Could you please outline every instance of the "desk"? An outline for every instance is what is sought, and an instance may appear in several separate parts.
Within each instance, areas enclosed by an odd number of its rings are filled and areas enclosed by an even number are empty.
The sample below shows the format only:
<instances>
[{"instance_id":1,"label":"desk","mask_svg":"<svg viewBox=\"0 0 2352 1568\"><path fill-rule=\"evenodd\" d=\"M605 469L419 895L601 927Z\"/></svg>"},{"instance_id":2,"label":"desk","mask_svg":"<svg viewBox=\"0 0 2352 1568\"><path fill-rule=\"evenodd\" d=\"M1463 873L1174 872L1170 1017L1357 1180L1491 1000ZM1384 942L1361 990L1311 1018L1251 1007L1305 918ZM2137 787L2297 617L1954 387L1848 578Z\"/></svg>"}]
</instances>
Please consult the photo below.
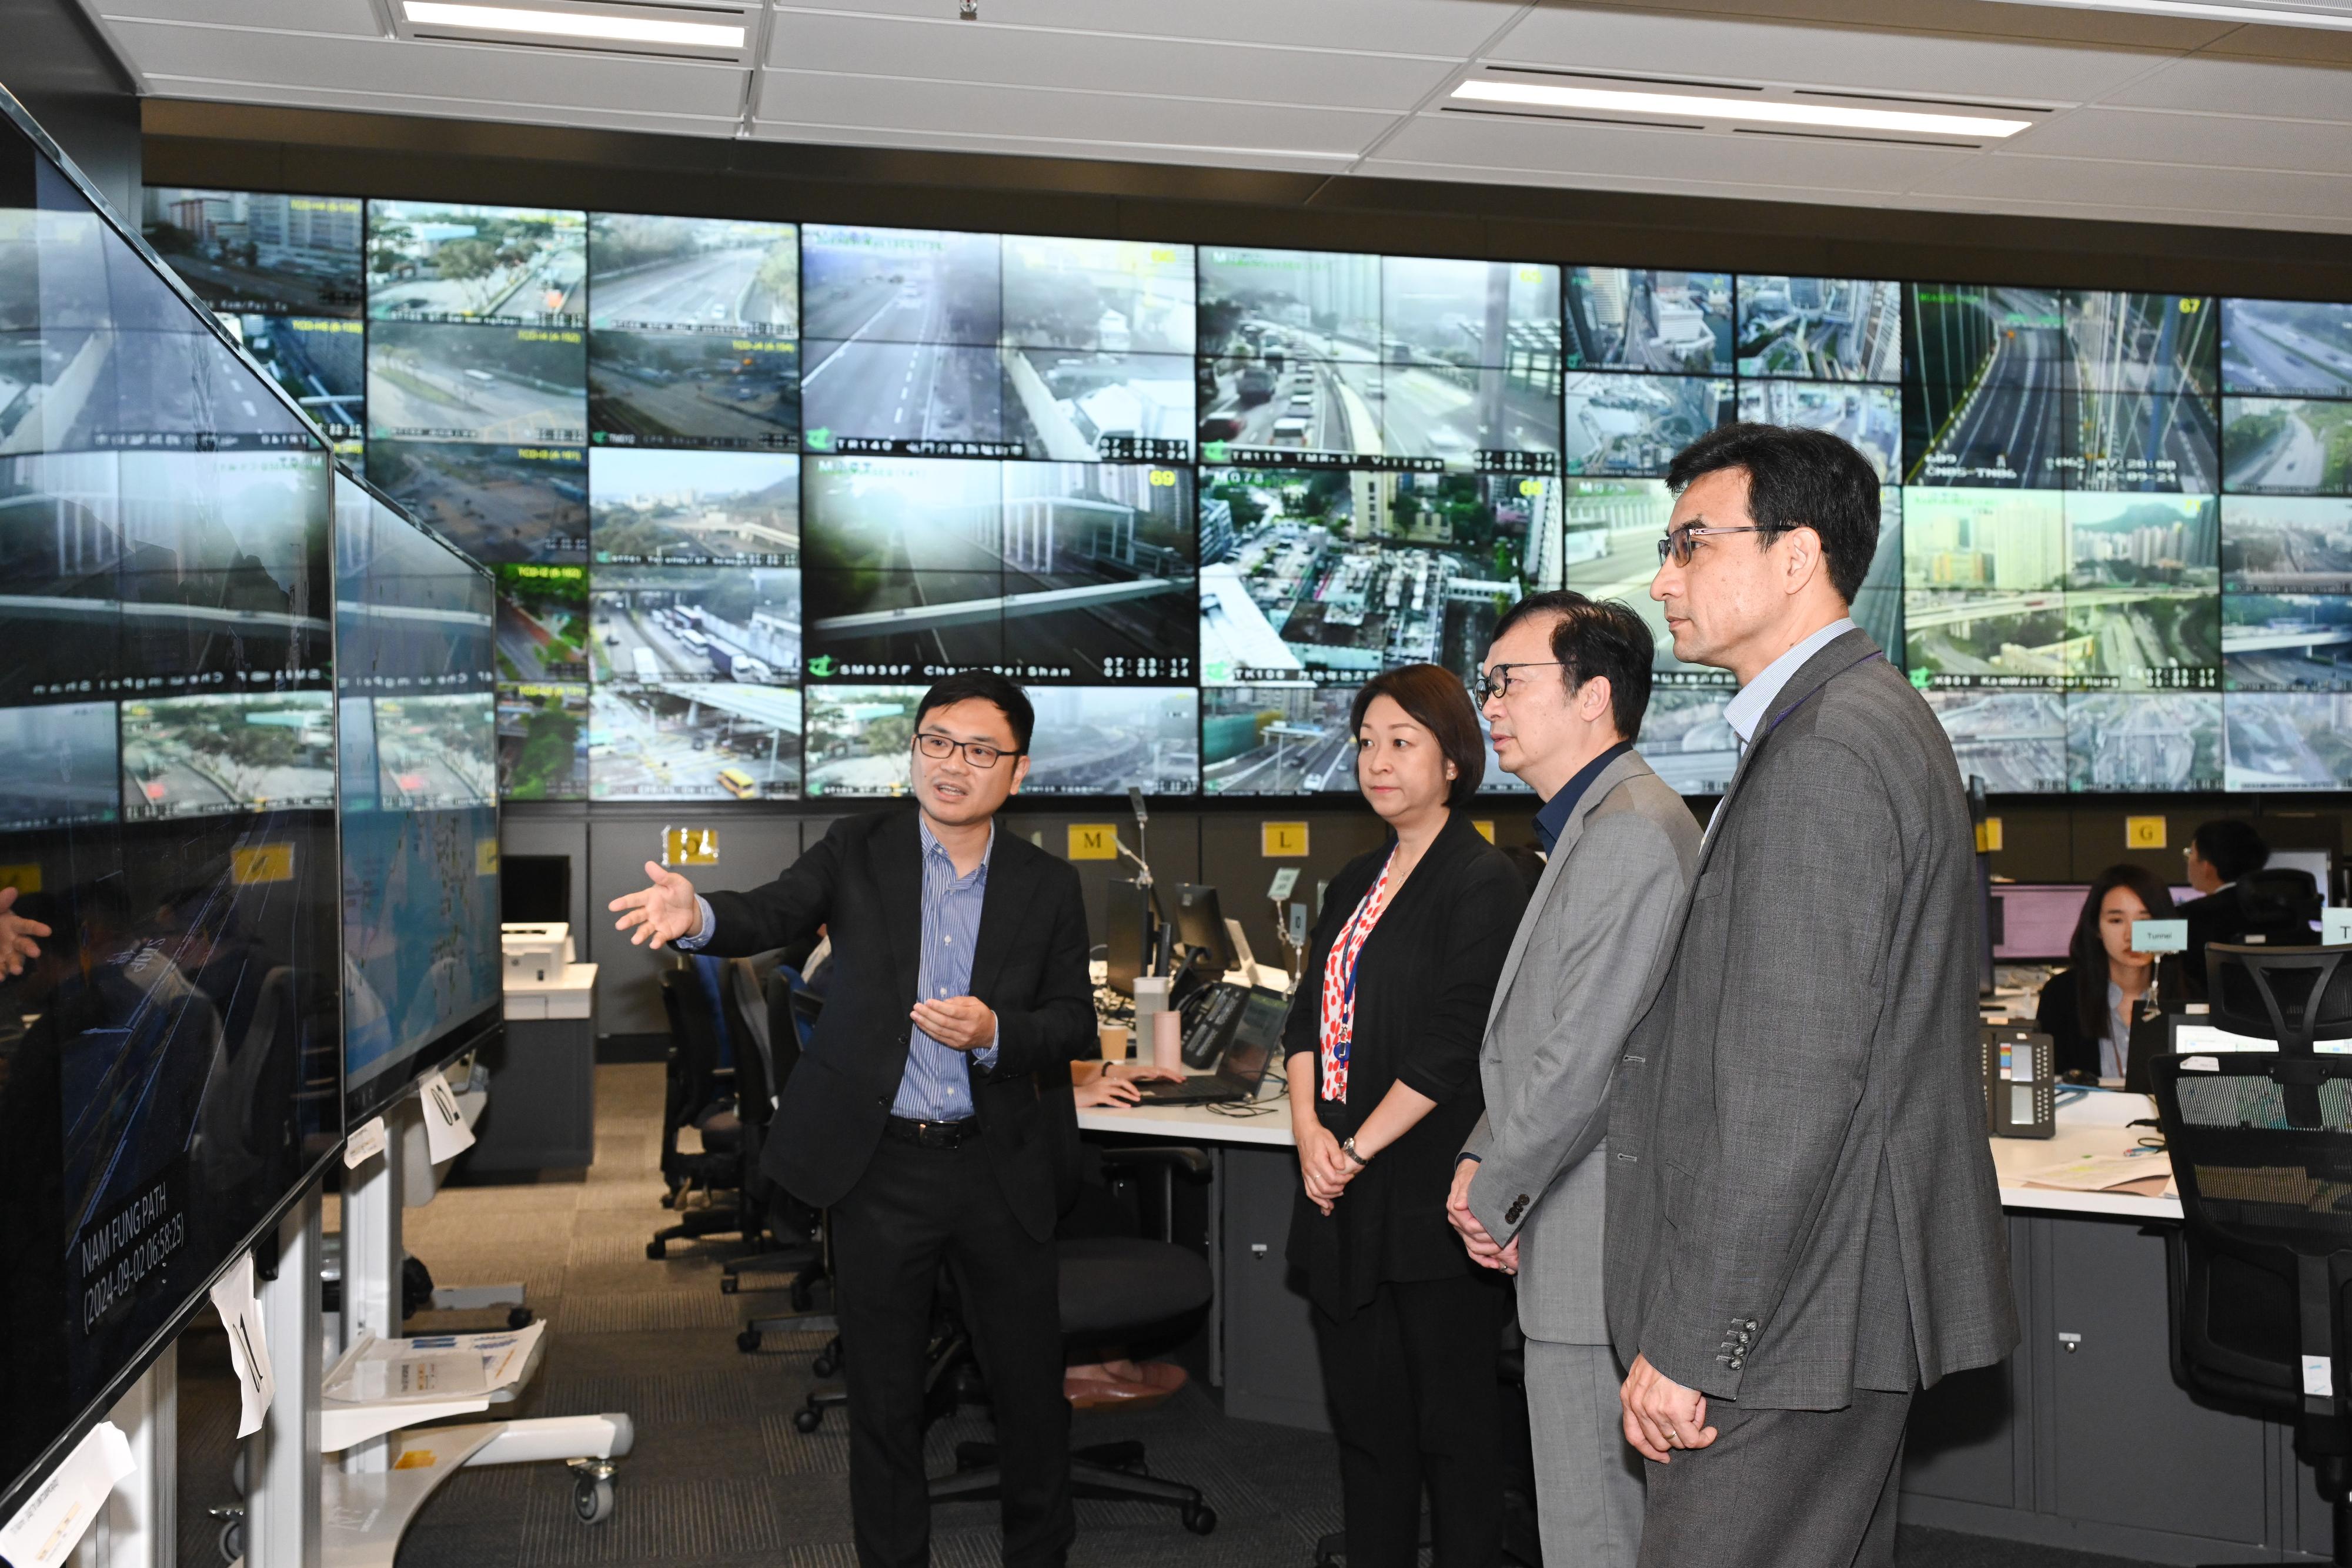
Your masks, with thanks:
<instances>
[{"instance_id":1,"label":"desk","mask_svg":"<svg viewBox=\"0 0 2352 1568\"><path fill-rule=\"evenodd\" d=\"M2150 1112L2146 1097L2098 1094L2063 1106L2053 1139L1990 1141L2009 1228L2021 1343L2008 1363L1948 1378L1919 1399L1906 1448L1902 1517L1915 1523L2169 1563L2316 1560L2327 1556L2330 1520L2284 1427L2198 1406L2170 1379L2165 1234L2181 1219L2178 1199L2027 1186L2027 1175L2081 1155L2119 1153L2135 1145L2141 1130L2122 1124ZM1217 1171L1208 1239L1217 1293L1209 1371L1233 1416L1328 1430L1307 1302L1288 1287L1283 1260L1297 1178L1286 1101L1256 1118L1234 1118L1201 1106L1081 1111L1078 1123L1089 1134L1205 1146Z\"/></svg>"}]
</instances>

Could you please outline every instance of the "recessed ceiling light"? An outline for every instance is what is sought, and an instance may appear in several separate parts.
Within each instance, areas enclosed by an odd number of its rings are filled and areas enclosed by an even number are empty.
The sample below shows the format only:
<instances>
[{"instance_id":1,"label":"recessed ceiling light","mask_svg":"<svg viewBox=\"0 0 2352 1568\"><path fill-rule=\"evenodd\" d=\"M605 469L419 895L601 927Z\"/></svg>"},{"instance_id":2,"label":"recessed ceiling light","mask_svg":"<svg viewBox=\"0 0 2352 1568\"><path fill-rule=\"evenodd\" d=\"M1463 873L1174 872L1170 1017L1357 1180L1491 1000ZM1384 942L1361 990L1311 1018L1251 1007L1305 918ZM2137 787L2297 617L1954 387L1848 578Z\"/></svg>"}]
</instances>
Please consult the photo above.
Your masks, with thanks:
<instances>
[{"instance_id":1,"label":"recessed ceiling light","mask_svg":"<svg viewBox=\"0 0 2352 1568\"><path fill-rule=\"evenodd\" d=\"M1484 79L1473 79L1455 88L1453 98L1480 101L1675 118L1801 125L1966 137L2007 138L2033 125L2032 120L1922 111L1854 108L1838 105Z\"/></svg>"},{"instance_id":2,"label":"recessed ceiling light","mask_svg":"<svg viewBox=\"0 0 2352 1568\"><path fill-rule=\"evenodd\" d=\"M560 10L457 3L453 0L403 0L405 17L414 26L460 27L473 31L625 44L675 46L739 51L745 43L746 29L742 25L623 15L613 11Z\"/></svg>"},{"instance_id":3,"label":"recessed ceiling light","mask_svg":"<svg viewBox=\"0 0 2352 1568\"><path fill-rule=\"evenodd\" d=\"M2352 29L2352 13L2311 11L2263 5L2230 4L2227 0L2011 0L2011 2L2257 25L2343 30Z\"/></svg>"}]
</instances>

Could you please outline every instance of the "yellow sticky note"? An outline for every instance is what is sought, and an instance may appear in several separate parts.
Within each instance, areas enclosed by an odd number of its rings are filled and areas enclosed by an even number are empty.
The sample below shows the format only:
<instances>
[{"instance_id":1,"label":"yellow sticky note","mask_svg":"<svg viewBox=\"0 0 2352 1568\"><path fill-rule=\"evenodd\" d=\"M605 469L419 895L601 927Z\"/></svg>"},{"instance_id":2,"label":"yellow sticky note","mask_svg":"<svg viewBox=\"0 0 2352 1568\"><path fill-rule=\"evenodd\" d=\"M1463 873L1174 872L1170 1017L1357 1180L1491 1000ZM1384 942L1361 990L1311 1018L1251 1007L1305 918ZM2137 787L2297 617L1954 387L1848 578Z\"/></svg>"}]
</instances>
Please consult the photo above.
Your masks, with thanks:
<instances>
[{"instance_id":1,"label":"yellow sticky note","mask_svg":"<svg viewBox=\"0 0 2352 1568\"><path fill-rule=\"evenodd\" d=\"M499 868L499 845L496 838L477 840L477 874L486 876L497 874Z\"/></svg>"},{"instance_id":2,"label":"yellow sticky note","mask_svg":"<svg viewBox=\"0 0 2352 1568\"><path fill-rule=\"evenodd\" d=\"M1495 841L1495 822L1491 820L1474 820L1473 826L1491 845Z\"/></svg>"},{"instance_id":3,"label":"yellow sticky note","mask_svg":"<svg viewBox=\"0 0 2352 1568\"><path fill-rule=\"evenodd\" d=\"M2132 849L2160 849L2168 846L2167 818L2161 815L2127 817L2126 823L2126 847Z\"/></svg>"},{"instance_id":4,"label":"yellow sticky note","mask_svg":"<svg viewBox=\"0 0 2352 1568\"><path fill-rule=\"evenodd\" d=\"M1067 827L1067 858L1073 861L1090 860L1117 860L1118 852L1115 823L1073 823Z\"/></svg>"},{"instance_id":5,"label":"yellow sticky note","mask_svg":"<svg viewBox=\"0 0 2352 1568\"><path fill-rule=\"evenodd\" d=\"M232 882L238 886L288 882L293 879L293 846L290 841L234 848L232 852Z\"/></svg>"},{"instance_id":6,"label":"yellow sticky note","mask_svg":"<svg viewBox=\"0 0 2352 1568\"><path fill-rule=\"evenodd\" d=\"M1299 858L1308 854L1309 837L1308 825L1306 821L1262 821L1261 826L1262 856L1268 858Z\"/></svg>"},{"instance_id":7,"label":"yellow sticky note","mask_svg":"<svg viewBox=\"0 0 2352 1568\"><path fill-rule=\"evenodd\" d=\"M1989 817L1975 827L1976 847L1979 853L2000 852L2003 847L2003 821L1998 817Z\"/></svg>"},{"instance_id":8,"label":"yellow sticky note","mask_svg":"<svg viewBox=\"0 0 2352 1568\"><path fill-rule=\"evenodd\" d=\"M38 862L0 865L0 888L13 887L24 894L39 893L42 888L42 869Z\"/></svg>"}]
</instances>

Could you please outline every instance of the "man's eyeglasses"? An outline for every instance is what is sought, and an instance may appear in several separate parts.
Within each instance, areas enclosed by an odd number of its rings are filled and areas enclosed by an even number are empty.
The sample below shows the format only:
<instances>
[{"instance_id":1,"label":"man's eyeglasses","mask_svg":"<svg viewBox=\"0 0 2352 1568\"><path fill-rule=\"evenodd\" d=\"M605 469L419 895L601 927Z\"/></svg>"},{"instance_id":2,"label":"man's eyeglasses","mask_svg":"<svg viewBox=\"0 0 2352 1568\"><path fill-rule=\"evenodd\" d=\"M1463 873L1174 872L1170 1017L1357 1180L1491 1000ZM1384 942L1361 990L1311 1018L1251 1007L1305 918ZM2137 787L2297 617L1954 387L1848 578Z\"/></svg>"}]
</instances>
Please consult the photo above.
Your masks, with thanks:
<instances>
[{"instance_id":1,"label":"man's eyeglasses","mask_svg":"<svg viewBox=\"0 0 2352 1568\"><path fill-rule=\"evenodd\" d=\"M1496 696L1507 696L1517 683L1514 672L1523 669L1539 667L1569 668L1563 661L1497 664L1482 672L1470 687L1475 699L1482 705Z\"/></svg>"},{"instance_id":2,"label":"man's eyeglasses","mask_svg":"<svg viewBox=\"0 0 2352 1568\"><path fill-rule=\"evenodd\" d=\"M1776 533L1783 530L1757 526L1726 527L1704 527L1687 525L1671 530L1656 543L1661 564L1670 560L1678 567L1689 567L1695 556L1695 540L1705 537L1748 533Z\"/></svg>"},{"instance_id":3,"label":"man's eyeglasses","mask_svg":"<svg viewBox=\"0 0 2352 1568\"><path fill-rule=\"evenodd\" d=\"M944 759L960 750L965 761L975 769L985 770L992 768L1004 755L1020 755L1018 751L1008 753L1003 748L985 743L958 741L947 736L930 732L919 732L913 738L914 746L923 756L935 759Z\"/></svg>"}]
</instances>

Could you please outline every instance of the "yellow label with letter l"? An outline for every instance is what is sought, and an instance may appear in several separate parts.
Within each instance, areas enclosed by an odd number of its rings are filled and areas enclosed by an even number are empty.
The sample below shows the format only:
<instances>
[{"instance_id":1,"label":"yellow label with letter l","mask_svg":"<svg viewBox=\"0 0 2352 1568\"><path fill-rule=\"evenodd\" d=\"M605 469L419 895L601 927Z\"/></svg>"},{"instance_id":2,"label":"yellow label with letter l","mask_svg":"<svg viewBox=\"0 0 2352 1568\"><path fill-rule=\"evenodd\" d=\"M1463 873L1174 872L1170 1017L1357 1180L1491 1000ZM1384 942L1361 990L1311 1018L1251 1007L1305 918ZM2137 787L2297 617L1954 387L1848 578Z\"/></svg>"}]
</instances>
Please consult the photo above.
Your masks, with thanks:
<instances>
[{"instance_id":1,"label":"yellow label with letter l","mask_svg":"<svg viewBox=\"0 0 2352 1568\"><path fill-rule=\"evenodd\" d=\"M2130 849L2160 849L2168 846L2168 819L2161 815L2127 817L2126 821L2126 846Z\"/></svg>"},{"instance_id":2,"label":"yellow label with letter l","mask_svg":"<svg viewBox=\"0 0 2352 1568\"><path fill-rule=\"evenodd\" d=\"M1989 817L1975 827L1976 851L1980 853L2000 852L2003 847L2003 821L1998 817Z\"/></svg>"},{"instance_id":3,"label":"yellow label with letter l","mask_svg":"<svg viewBox=\"0 0 2352 1568\"><path fill-rule=\"evenodd\" d=\"M719 848L715 831L706 827L666 827L663 831L663 864L669 867L716 865L719 858Z\"/></svg>"},{"instance_id":4,"label":"yellow label with letter l","mask_svg":"<svg viewBox=\"0 0 2352 1568\"><path fill-rule=\"evenodd\" d=\"M1116 825L1108 823L1071 823L1067 829L1067 858L1072 861L1093 860L1116 860L1118 854Z\"/></svg>"},{"instance_id":5,"label":"yellow label with letter l","mask_svg":"<svg viewBox=\"0 0 2352 1568\"><path fill-rule=\"evenodd\" d=\"M235 848L232 852L232 881L236 886L282 883L293 880L293 845L290 841Z\"/></svg>"},{"instance_id":6,"label":"yellow label with letter l","mask_svg":"<svg viewBox=\"0 0 2352 1568\"><path fill-rule=\"evenodd\" d=\"M1298 858L1309 853L1309 828L1306 821L1261 821L1262 858Z\"/></svg>"}]
</instances>

